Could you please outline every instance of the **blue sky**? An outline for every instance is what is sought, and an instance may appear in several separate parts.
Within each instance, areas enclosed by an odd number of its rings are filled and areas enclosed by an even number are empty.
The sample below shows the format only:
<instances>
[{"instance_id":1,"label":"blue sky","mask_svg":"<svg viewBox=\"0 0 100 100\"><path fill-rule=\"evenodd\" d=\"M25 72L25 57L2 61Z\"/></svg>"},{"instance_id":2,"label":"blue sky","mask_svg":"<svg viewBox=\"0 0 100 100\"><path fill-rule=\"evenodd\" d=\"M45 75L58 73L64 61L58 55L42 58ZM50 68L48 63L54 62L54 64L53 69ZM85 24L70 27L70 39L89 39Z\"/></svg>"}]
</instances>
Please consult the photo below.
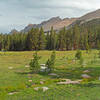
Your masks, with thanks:
<instances>
[{"instance_id":1,"label":"blue sky","mask_svg":"<svg viewBox=\"0 0 100 100\"><path fill-rule=\"evenodd\" d=\"M99 8L100 0L0 0L0 32L7 33L5 32L9 32L13 29L21 30L22 29L27 25L33 23L31 24L40 23L42 21L47 20L52 17L60 16L61 18L72 17L78 17L84 15L84 14L97 9Z\"/></svg>"}]
</instances>

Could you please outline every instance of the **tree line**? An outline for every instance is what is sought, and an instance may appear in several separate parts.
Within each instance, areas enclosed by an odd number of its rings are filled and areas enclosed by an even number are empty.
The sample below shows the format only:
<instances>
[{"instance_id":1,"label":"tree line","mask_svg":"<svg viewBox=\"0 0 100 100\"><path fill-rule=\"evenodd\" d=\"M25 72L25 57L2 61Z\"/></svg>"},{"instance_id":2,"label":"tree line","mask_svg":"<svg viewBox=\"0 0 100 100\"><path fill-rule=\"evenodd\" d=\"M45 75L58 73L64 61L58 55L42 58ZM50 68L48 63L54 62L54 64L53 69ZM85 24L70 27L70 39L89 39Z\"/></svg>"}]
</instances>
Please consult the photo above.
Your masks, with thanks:
<instances>
[{"instance_id":1,"label":"tree line","mask_svg":"<svg viewBox=\"0 0 100 100\"><path fill-rule=\"evenodd\" d=\"M42 50L62 50L60 51L69 50L73 50L80 49L84 50L93 49L100 49L100 25L95 27L83 25L82 26L76 25L75 26L69 29L66 29L65 27L58 32L56 32L53 28L53 26L50 31L50 32L45 33L42 27L40 29L38 28L33 28L27 33L21 33L21 32L9 34L0 34L0 50L11 51L25 51Z\"/></svg>"}]
</instances>

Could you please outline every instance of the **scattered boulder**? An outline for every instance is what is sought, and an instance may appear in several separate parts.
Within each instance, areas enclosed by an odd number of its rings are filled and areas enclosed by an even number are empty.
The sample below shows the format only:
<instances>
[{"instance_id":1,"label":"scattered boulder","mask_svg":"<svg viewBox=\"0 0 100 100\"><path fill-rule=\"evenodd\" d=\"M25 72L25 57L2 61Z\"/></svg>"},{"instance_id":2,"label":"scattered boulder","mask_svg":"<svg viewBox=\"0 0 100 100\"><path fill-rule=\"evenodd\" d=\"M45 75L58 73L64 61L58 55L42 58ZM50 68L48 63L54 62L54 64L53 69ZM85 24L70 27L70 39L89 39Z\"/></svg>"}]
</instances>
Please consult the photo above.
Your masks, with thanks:
<instances>
[{"instance_id":1,"label":"scattered boulder","mask_svg":"<svg viewBox=\"0 0 100 100\"><path fill-rule=\"evenodd\" d=\"M88 79L92 77L87 74L82 74L82 76L81 74L82 78L87 78Z\"/></svg>"},{"instance_id":2,"label":"scattered boulder","mask_svg":"<svg viewBox=\"0 0 100 100\"><path fill-rule=\"evenodd\" d=\"M12 92L8 93L8 95L12 95L18 93L16 92Z\"/></svg>"},{"instance_id":3,"label":"scattered boulder","mask_svg":"<svg viewBox=\"0 0 100 100\"><path fill-rule=\"evenodd\" d=\"M47 75L53 76L57 76L57 74L55 73L51 73Z\"/></svg>"},{"instance_id":4,"label":"scattered boulder","mask_svg":"<svg viewBox=\"0 0 100 100\"><path fill-rule=\"evenodd\" d=\"M44 82L42 81L40 81L40 84L44 84Z\"/></svg>"},{"instance_id":5,"label":"scattered boulder","mask_svg":"<svg viewBox=\"0 0 100 100\"><path fill-rule=\"evenodd\" d=\"M35 87L34 90L37 91L39 90L39 87Z\"/></svg>"},{"instance_id":6,"label":"scattered boulder","mask_svg":"<svg viewBox=\"0 0 100 100\"><path fill-rule=\"evenodd\" d=\"M37 87L33 89L37 91L40 89L44 90L42 91L44 92L48 90L50 88L46 87Z\"/></svg>"},{"instance_id":7,"label":"scattered boulder","mask_svg":"<svg viewBox=\"0 0 100 100\"><path fill-rule=\"evenodd\" d=\"M31 67L29 65L25 65L26 69L27 68Z\"/></svg>"},{"instance_id":8,"label":"scattered boulder","mask_svg":"<svg viewBox=\"0 0 100 100\"><path fill-rule=\"evenodd\" d=\"M60 79L63 81L72 81L69 79Z\"/></svg>"},{"instance_id":9,"label":"scattered boulder","mask_svg":"<svg viewBox=\"0 0 100 100\"><path fill-rule=\"evenodd\" d=\"M43 91L44 92L48 90L50 88L46 87L42 87Z\"/></svg>"},{"instance_id":10,"label":"scattered boulder","mask_svg":"<svg viewBox=\"0 0 100 100\"><path fill-rule=\"evenodd\" d=\"M47 68L45 65L46 64L42 64L40 65L41 67L40 71L43 72L45 72Z\"/></svg>"},{"instance_id":11,"label":"scattered boulder","mask_svg":"<svg viewBox=\"0 0 100 100\"><path fill-rule=\"evenodd\" d=\"M13 67L9 67L9 69L13 69Z\"/></svg>"},{"instance_id":12,"label":"scattered boulder","mask_svg":"<svg viewBox=\"0 0 100 100\"><path fill-rule=\"evenodd\" d=\"M32 82L32 80L29 80L27 81Z\"/></svg>"},{"instance_id":13,"label":"scattered boulder","mask_svg":"<svg viewBox=\"0 0 100 100\"><path fill-rule=\"evenodd\" d=\"M48 67L45 67L41 66L41 69L44 70Z\"/></svg>"},{"instance_id":14,"label":"scattered boulder","mask_svg":"<svg viewBox=\"0 0 100 100\"><path fill-rule=\"evenodd\" d=\"M72 80L67 80L64 82L59 82L56 84L62 85L75 84L81 84L79 83L83 80L71 81Z\"/></svg>"},{"instance_id":15,"label":"scattered boulder","mask_svg":"<svg viewBox=\"0 0 100 100\"><path fill-rule=\"evenodd\" d=\"M40 64L40 66L45 66L45 64Z\"/></svg>"},{"instance_id":16,"label":"scattered boulder","mask_svg":"<svg viewBox=\"0 0 100 100\"><path fill-rule=\"evenodd\" d=\"M89 73L90 71L89 70L85 70L85 71L82 72L84 73Z\"/></svg>"}]
</instances>

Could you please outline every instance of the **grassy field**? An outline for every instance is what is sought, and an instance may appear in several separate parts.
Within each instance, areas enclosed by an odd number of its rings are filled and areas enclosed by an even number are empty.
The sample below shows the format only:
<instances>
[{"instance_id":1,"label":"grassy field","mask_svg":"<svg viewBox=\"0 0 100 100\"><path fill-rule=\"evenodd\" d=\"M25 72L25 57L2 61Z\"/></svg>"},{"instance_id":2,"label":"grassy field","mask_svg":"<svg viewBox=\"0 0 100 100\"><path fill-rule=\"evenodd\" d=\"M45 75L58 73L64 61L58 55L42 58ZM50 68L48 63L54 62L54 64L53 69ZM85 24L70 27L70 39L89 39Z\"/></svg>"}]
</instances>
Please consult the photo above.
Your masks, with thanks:
<instances>
[{"instance_id":1,"label":"grassy field","mask_svg":"<svg viewBox=\"0 0 100 100\"><path fill-rule=\"evenodd\" d=\"M99 81L100 73L100 58L98 58L98 52L97 50L93 50L89 53L86 53L86 51L82 51L83 59L84 57L84 62L85 66L83 67L82 68L78 60L75 61L75 55L76 51L62 51L56 52L56 60L55 69L53 73L55 73L59 76L49 76L51 75L41 73L37 74L30 74L30 72L29 68L25 67L26 66L28 65L33 56L33 52L0 52L0 100L100 100L100 79ZM66 79L77 80L81 79L83 80L81 84L77 84L73 85L72 84L66 85L57 85L57 82L61 81L61 79ZM44 64L50 56L51 55L51 51L41 51L37 53L42 57L40 61L40 64ZM91 80L88 80L82 79L81 75L84 74L85 69L91 71L87 74L91 76ZM44 93L42 89L40 89L37 91L33 89L37 87L46 87L50 88L46 91ZM41 85L41 81L43 82Z\"/></svg>"}]
</instances>

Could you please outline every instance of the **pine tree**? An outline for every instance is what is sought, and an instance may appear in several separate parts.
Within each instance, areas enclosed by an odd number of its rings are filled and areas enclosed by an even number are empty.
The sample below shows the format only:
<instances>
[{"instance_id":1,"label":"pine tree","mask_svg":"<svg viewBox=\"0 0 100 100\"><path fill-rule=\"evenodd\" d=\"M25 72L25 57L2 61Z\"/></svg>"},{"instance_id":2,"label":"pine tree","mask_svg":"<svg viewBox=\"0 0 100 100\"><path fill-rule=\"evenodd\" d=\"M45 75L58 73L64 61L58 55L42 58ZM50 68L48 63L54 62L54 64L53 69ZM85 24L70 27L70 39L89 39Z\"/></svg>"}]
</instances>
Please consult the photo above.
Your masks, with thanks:
<instances>
[{"instance_id":1,"label":"pine tree","mask_svg":"<svg viewBox=\"0 0 100 100\"><path fill-rule=\"evenodd\" d=\"M51 50L55 50L56 48L56 40L57 42L56 38L57 40L56 33L53 29L53 27L51 27L50 35L49 40L49 49Z\"/></svg>"},{"instance_id":2,"label":"pine tree","mask_svg":"<svg viewBox=\"0 0 100 100\"><path fill-rule=\"evenodd\" d=\"M31 31L28 32L27 41L27 48L29 48L29 50L38 50L38 43L39 29L37 28L33 29L32 27Z\"/></svg>"},{"instance_id":3,"label":"pine tree","mask_svg":"<svg viewBox=\"0 0 100 100\"><path fill-rule=\"evenodd\" d=\"M51 72L55 69L54 68L55 63L56 55L55 51L53 51L50 58L47 60L46 65L49 70L49 72Z\"/></svg>"},{"instance_id":4,"label":"pine tree","mask_svg":"<svg viewBox=\"0 0 100 100\"><path fill-rule=\"evenodd\" d=\"M28 50L32 50L33 47L32 47L34 39L33 41L33 35L34 29L32 28L28 33L26 43L26 47Z\"/></svg>"},{"instance_id":5,"label":"pine tree","mask_svg":"<svg viewBox=\"0 0 100 100\"><path fill-rule=\"evenodd\" d=\"M80 40L79 42L80 36L80 31L78 26L76 24L73 29L73 37L72 35L73 39L73 46L75 50L79 48L79 46L80 42L79 44Z\"/></svg>"},{"instance_id":6,"label":"pine tree","mask_svg":"<svg viewBox=\"0 0 100 100\"><path fill-rule=\"evenodd\" d=\"M59 50L63 50L61 51L66 50L66 35L65 37L66 33L65 27L64 26L63 31L62 29L59 33L58 39L59 45Z\"/></svg>"},{"instance_id":7,"label":"pine tree","mask_svg":"<svg viewBox=\"0 0 100 100\"><path fill-rule=\"evenodd\" d=\"M86 44L86 50L88 54L90 48L89 47L88 41Z\"/></svg>"},{"instance_id":8,"label":"pine tree","mask_svg":"<svg viewBox=\"0 0 100 100\"><path fill-rule=\"evenodd\" d=\"M50 38L49 31L46 36L46 49L49 50L50 50Z\"/></svg>"},{"instance_id":9,"label":"pine tree","mask_svg":"<svg viewBox=\"0 0 100 100\"><path fill-rule=\"evenodd\" d=\"M45 49L45 36L42 26L39 33L38 42L38 50L42 50Z\"/></svg>"},{"instance_id":10,"label":"pine tree","mask_svg":"<svg viewBox=\"0 0 100 100\"><path fill-rule=\"evenodd\" d=\"M79 61L82 57L82 52L79 50L78 49L75 55L75 56Z\"/></svg>"},{"instance_id":11,"label":"pine tree","mask_svg":"<svg viewBox=\"0 0 100 100\"><path fill-rule=\"evenodd\" d=\"M34 57L31 61L29 65L30 65L30 69L31 71L36 73L39 72L40 68L40 66L39 62L40 56L39 57L36 51L35 54L32 56Z\"/></svg>"},{"instance_id":12,"label":"pine tree","mask_svg":"<svg viewBox=\"0 0 100 100\"><path fill-rule=\"evenodd\" d=\"M99 51L100 49L100 41L98 40L97 43L97 47Z\"/></svg>"}]
</instances>

